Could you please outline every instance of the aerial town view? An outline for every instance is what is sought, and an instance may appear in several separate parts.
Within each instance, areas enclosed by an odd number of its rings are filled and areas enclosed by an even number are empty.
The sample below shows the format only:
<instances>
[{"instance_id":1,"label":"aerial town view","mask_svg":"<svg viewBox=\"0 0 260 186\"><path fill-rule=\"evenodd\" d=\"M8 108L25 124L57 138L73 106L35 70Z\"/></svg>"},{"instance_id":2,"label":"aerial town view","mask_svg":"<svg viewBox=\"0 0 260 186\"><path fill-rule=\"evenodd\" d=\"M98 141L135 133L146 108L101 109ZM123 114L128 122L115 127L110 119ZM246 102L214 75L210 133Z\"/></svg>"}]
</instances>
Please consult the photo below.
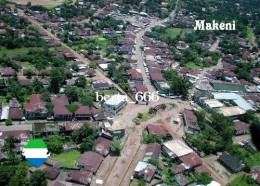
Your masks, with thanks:
<instances>
[{"instance_id":1,"label":"aerial town view","mask_svg":"<svg viewBox=\"0 0 260 186\"><path fill-rule=\"evenodd\" d=\"M260 0L0 0L0 186L204 186L260 186Z\"/></svg>"}]
</instances>

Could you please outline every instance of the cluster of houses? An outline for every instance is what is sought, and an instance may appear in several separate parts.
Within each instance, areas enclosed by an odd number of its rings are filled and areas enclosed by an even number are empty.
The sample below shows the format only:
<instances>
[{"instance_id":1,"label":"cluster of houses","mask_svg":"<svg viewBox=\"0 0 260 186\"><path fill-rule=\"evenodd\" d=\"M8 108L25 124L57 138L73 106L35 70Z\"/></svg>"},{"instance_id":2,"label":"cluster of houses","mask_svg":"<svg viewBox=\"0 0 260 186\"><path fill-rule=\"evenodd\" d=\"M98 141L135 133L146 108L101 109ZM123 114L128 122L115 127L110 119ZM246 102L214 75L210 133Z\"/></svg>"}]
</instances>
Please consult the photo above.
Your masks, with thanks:
<instances>
[{"instance_id":1,"label":"cluster of houses","mask_svg":"<svg viewBox=\"0 0 260 186\"><path fill-rule=\"evenodd\" d=\"M156 166L149 163L149 159L153 158L159 160L159 163L165 157L169 158L171 162L176 162L177 165L172 166L174 167L169 167L172 172L174 173L176 182L180 185L186 185L191 183L184 173L187 172L192 172L199 176L203 172L207 172L210 176L214 172L203 163L203 159L190 147L184 142L180 139L173 139L170 133L163 125L157 124L147 124L147 130L148 134L152 134L156 135L160 139L167 137L168 141L166 139L162 145L155 143L151 143L147 145L146 151L142 161L138 162L134 171L133 177L137 179L143 179L148 183L152 182L154 178L159 179L162 177L161 170ZM219 157L218 161L226 168L233 173L241 171L244 165L240 160L231 155L224 151ZM171 166L166 162L162 162L164 166Z\"/></svg>"}]
</instances>

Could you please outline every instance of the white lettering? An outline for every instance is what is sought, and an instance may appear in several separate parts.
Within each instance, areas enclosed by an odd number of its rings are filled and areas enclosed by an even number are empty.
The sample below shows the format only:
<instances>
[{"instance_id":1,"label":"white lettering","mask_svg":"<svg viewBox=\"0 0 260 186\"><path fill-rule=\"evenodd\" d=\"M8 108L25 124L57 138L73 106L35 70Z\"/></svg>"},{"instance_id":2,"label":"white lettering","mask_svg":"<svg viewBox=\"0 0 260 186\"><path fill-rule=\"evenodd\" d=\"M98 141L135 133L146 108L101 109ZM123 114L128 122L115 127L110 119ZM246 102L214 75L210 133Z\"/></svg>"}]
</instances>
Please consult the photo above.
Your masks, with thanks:
<instances>
[{"instance_id":1,"label":"white lettering","mask_svg":"<svg viewBox=\"0 0 260 186\"><path fill-rule=\"evenodd\" d=\"M204 24L205 22L205 20L195 20L196 24L196 27L195 25L194 30L205 30Z\"/></svg>"}]
</instances>

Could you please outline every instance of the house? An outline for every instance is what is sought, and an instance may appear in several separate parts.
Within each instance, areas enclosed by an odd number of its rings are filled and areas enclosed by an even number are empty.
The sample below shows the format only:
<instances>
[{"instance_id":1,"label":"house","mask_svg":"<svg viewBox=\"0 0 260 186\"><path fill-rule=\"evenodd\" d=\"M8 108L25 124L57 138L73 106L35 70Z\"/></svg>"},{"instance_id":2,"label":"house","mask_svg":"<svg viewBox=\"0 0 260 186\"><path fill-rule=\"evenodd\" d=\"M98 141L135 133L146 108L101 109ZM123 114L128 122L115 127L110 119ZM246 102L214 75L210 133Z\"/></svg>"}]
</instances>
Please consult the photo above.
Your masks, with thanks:
<instances>
[{"instance_id":1,"label":"house","mask_svg":"<svg viewBox=\"0 0 260 186\"><path fill-rule=\"evenodd\" d=\"M106 81L96 81L92 83L92 89L97 90L106 90L114 88L114 85Z\"/></svg>"},{"instance_id":2,"label":"house","mask_svg":"<svg viewBox=\"0 0 260 186\"><path fill-rule=\"evenodd\" d=\"M91 113L92 113L92 117L93 117L95 121L102 121L107 119L107 117L105 113L106 112L104 112L101 110L95 109L97 110L92 110Z\"/></svg>"},{"instance_id":3,"label":"house","mask_svg":"<svg viewBox=\"0 0 260 186\"><path fill-rule=\"evenodd\" d=\"M163 125L159 124L148 124L147 126L147 130L149 134L155 134L156 136L161 138L165 137L169 137L172 135L169 132Z\"/></svg>"},{"instance_id":4,"label":"house","mask_svg":"<svg viewBox=\"0 0 260 186\"><path fill-rule=\"evenodd\" d=\"M244 165L243 166L242 161L233 156L226 152L223 152L221 156L220 156L218 160L219 160L220 163L230 171L232 172L230 173L234 173L239 172L243 169Z\"/></svg>"},{"instance_id":5,"label":"house","mask_svg":"<svg viewBox=\"0 0 260 186\"><path fill-rule=\"evenodd\" d=\"M82 170L70 170L69 173L69 177L65 180L67 181L76 183L86 185L90 185L91 181L92 181L92 177L93 173L92 172L81 169ZM59 186L63 186L61 185L56 185Z\"/></svg>"},{"instance_id":6,"label":"house","mask_svg":"<svg viewBox=\"0 0 260 186\"><path fill-rule=\"evenodd\" d=\"M138 178L139 179L144 179L145 181L150 183L152 180L157 168L156 167L156 166L150 164L145 162L138 162L138 163L134 171L135 173L134 172L134 177Z\"/></svg>"},{"instance_id":7,"label":"house","mask_svg":"<svg viewBox=\"0 0 260 186\"><path fill-rule=\"evenodd\" d=\"M121 138L125 135L126 123L124 121L118 120L112 121L108 120L104 120L103 123L105 131L109 132L111 136L117 138Z\"/></svg>"},{"instance_id":8,"label":"house","mask_svg":"<svg viewBox=\"0 0 260 186\"><path fill-rule=\"evenodd\" d=\"M162 149L162 153L166 156L172 159L178 158L186 155L193 152L191 148L189 147L183 142L180 140L176 139L174 140L168 141L164 143L163 144Z\"/></svg>"},{"instance_id":9,"label":"house","mask_svg":"<svg viewBox=\"0 0 260 186\"><path fill-rule=\"evenodd\" d=\"M124 45L118 48L119 55L120 54L126 54L133 55L134 53L133 48L132 47L127 45Z\"/></svg>"},{"instance_id":10,"label":"house","mask_svg":"<svg viewBox=\"0 0 260 186\"><path fill-rule=\"evenodd\" d=\"M157 158L155 159L159 158L160 153L161 149L160 145L157 143L152 143L148 144L148 146L146 150L145 157L144 155L143 161L146 162L151 158Z\"/></svg>"},{"instance_id":11,"label":"house","mask_svg":"<svg viewBox=\"0 0 260 186\"><path fill-rule=\"evenodd\" d=\"M99 154L95 152L89 151L88 152L84 152L81 157L78 163L78 167L83 168L84 168L84 170L92 172L94 174L96 173L103 160L103 156L102 156Z\"/></svg>"},{"instance_id":12,"label":"house","mask_svg":"<svg viewBox=\"0 0 260 186\"><path fill-rule=\"evenodd\" d=\"M24 105L25 115L26 119L43 119L47 118L48 113L48 109L45 106L46 102L41 99L41 95L39 94L32 94L29 99L30 101L30 102Z\"/></svg>"},{"instance_id":13,"label":"house","mask_svg":"<svg viewBox=\"0 0 260 186\"><path fill-rule=\"evenodd\" d=\"M9 116L8 114L9 119L14 120L16 120L20 121L25 119L23 113L23 112L21 108L9 108Z\"/></svg>"},{"instance_id":14,"label":"house","mask_svg":"<svg viewBox=\"0 0 260 186\"><path fill-rule=\"evenodd\" d=\"M60 97L52 95L51 98L51 102L54 106L53 110L54 114L54 119L57 120L71 120L72 118L72 113L66 109L65 105L69 105L69 102L66 95L62 94L62 95L58 96Z\"/></svg>"},{"instance_id":15,"label":"house","mask_svg":"<svg viewBox=\"0 0 260 186\"><path fill-rule=\"evenodd\" d=\"M237 120L238 121L234 121L235 133L237 135L244 135L249 133L249 125L244 122Z\"/></svg>"},{"instance_id":16,"label":"house","mask_svg":"<svg viewBox=\"0 0 260 186\"><path fill-rule=\"evenodd\" d=\"M0 135L0 148L4 145L5 139L9 136L13 136L15 140L15 148L17 152L21 152L22 151L22 147L26 145L31 138L31 129L30 131L27 127L19 126L20 130L17 130L17 128L15 128L8 126L8 129L6 130L1 130Z\"/></svg>"},{"instance_id":17,"label":"house","mask_svg":"<svg viewBox=\"0 0 260 186\"><path fill-rule=\"evenodd\" d=\"M179 186L184 186L188 185L189 182L186 177L182 174L177 174L175 177L175 179Z\"/></svg>"},{"instance_id":18,"label":"house","mask_svg":"<svg viewBox=\"0 0 260 186\"><path fill-rule=\"evenodd\" d=\"M65 122L60 122L59 125L60 127L65 128L63 129L67 132L71 132L79 129L86 123L83 121L63 121Z\"/></svg>"},{"instance_id":19,"label":"house","mask_svg":"<svg viewBox=\"0 0 260 186\"><path fill-rule=\"evenodd\" d=\"M197 122L197 118L195 114L190 110L184 109L183 115L184 123L185 127L184 128L185 132L189 133L198 134L200 133L200 128Z\"/></svg>"},{"instance_id":20,"label":"house","mask_svg":"<svg viewBox=\"0 0 260 186\"><path fill-rule=\"evenodd\" d=\"M127 97L126 95L122 95L116 94L118 95L112 95L108 100L104 102L103 107L104 111L114 114L116 114L120 112L127 104Z\"/></svg>"},{"instance_id":21,"label":"house","mask_svg":"<svg viewBox=\"0 0 260 186\"><path fill-rule=\"evenodd\" d=\"M79 145L75 144L64 144L62 147L64 152L66 152L76 150L79 148Z\"/></svg>"},{"instance_id":22,"label":"house","mask_svg":"<svg viewBox=\"0 0 260 186\"><path fill-rule=\"evenodd\" d=\"M182 41L178 41L177 45L176 43L176 48L179 50L184 50L190 47L189 46L189 45Z\"/></svg>"},{"instance_id":23,"label":"house","mask_svg":"<svg viewBox=\"0 0 260 186\"><path fill-rule=\"evenodd\" d=\"M193 152L191 153L190 153L181 157L180 158L179 160L183 163L190 168L192 168L202 165L202 161L203 163L202 159L195 153Z\"/></svg>"},{"instance_id":24,"label":"house","mask_svg":"<svg viewBox=\"0 0 260 186\"><path fill-rule=\"evenodd\" d=\"M157 71L158 72L151 72L150 75L152 83L159 81L165 81L165 80L161 72Z\"/></svg>"},{"instance_id":25,"label":"house","mask_svg":"<svg viewBox=\"0 0 260 186\"><path fill-rule=\"evenodd\" d=\"M208 173L210 175L214 174L213 173L207 166L203 165L197 167L195 168L195 172L198 176L199 175L204 172Z\"/></svg>"},{"instance_id":26,"label":"house","mask_svg":"<svg viewBox=\"0 0 260 186\"><path fill-rule=\"evenodd\" d=\"M131 69L127 71L127 72L130 77L130 81L134 82L136 84L143 84L143 78L141 73L139 69Z\"/></svg>"},{"instance_id":27,"label":"house","mask_svg":"<svg viewBox=\"0 0 260 186\"><path fill-rule=\"evenodd\" d=\"M13 76L14 72L15 73L14 69L8 67L6 68L0 68L0 77L9 77Z\"/></svg>"},{"instance_id":28,"label":"house","mask_svg":"<svg viewBox=\"0 0 260 186\"><path fill-rule=\"evenodd\" d=\"M76 111L75 112L75 118L78 120L90 120L92 115L89 107L87 106L80 106L78 110Z\"/></svg>"},{"instance_id":29,"label":"house","mask_svg":"<svg viewBox=\"0 0 260 186\"><path fill-rule=\"evenodd\" d=\"M219 113L224 115L224 116L233 118L234 119L238 118L240 116L245 114L246 112L245 110L238 106L233 106L231 107L222 107L218 109L218 111Z\"/></svg>"},{"instance_id":30,"label":"house","mask_svg":"<svg viewBox=\"0 0 260 186\"><path fill-rule=\"evenodd\" d=\"M43 172L45 172L46 178L50 180L55 180L58 176L60 173L60 171L59 170L55 168L50 166L45 166L47 167L43 168Z\"/></svg>"},{"instance_id":31,"label":"house","mask_svg":"<svg viewBox=\"0 0 260 186\"><path fill-rule=\"evenodd\" d=\"M176 174L182 173L183 172L189 169L188 165L187 167L184 163L177 165L171 168L172 171Z\"/></svg>"},{"instance_id":32,"label":"house","mask_svg":"<svg viewBox=\"0 0 260 186\"><path fill-rule=\"evenodd\" d=\"M260 184L260 169L256 168L255 168L250 172L250 176L254 179L257 184Z\"/></svg>"},{"instance_id":33,"label":"house","mask_svg":"<svg viewBox=\"0 0 260 186\"><path fill-rule=\"evenodd\" d=\"M109 154L111 141L105 138L101 137L100 137L96 139L94 143L94 151L104 156L107 156Z\"/></svg>"}]
</instances>

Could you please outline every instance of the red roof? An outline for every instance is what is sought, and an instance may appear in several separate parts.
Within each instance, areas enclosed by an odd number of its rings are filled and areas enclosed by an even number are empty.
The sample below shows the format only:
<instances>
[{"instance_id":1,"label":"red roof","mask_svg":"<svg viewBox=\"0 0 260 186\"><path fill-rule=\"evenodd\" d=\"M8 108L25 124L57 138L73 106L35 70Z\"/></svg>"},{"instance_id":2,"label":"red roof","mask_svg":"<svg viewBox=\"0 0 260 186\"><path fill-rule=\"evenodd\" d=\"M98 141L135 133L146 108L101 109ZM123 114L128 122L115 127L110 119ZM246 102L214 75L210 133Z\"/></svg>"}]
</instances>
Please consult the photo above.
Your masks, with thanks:
<instances>
[{"instance_id":1,"label":"red roof","mask_svg":"<svg viewBox=\"0 0 260 186\"><path fill-rule=\"evenodd\" d=\"M163 137L171 134L169 132L163 125L159 124L149 124L148 126L147 124L147 129L149 134L155 134L156 136Z\"/></svg>"},{"instance_id":2,"label":"red roof","mask_svg":"<svg viewBox=\"0 0 260 186\"><path fill-rule=\"evenodd\" d=\"M23 113L22 109L20 108L10 108L9 111L9 118L13 120L22 120L24 116Z\"/></svg>"},{"instance_id":3,"label":"red roof","mask_svg":"<svg viewBox=\"0 0 260 186\"><path fill-rule=\"evenodd\" d=\"M144 93L148 91L147 87L144 85L140 84L136 84L135 87L137 92L141 92Z\"/></svg>"},{"instance_id":4,"label":"red roof","mask_svg":"<svg viewBox=\"0 0 260 186\"><path fill-rule=\"evenodd\" d=\"M79 109L74 113L77 115L91 115L91 112L89 107L87 106L80 106Z\"/></svg>"},{"instance_id":5,"label":"red roof","mask_svg":"<svg viewBox=\"0 0 260 186\"><path fill-rule=\"evenodd\" d=\"M27 142L30 138L30 130L14 130L10 131L1 131L2 135L1 134L0 139L4 140L5 139L9 136L12 136L16 139L20 141Z\"/></svg>"},{"instance_id":6,"label":"red roof","mask_svg":"<svg viewBox=\"0 0 260 186\"><path fill-rule=\"evenodd\" d=\"M153 72L155 73L150 73L151 79L153 81L163 81L164 79L164 78L161 72Z\"/></svg>"},{"instance_id":7,"label":"red roof","mask_svg":"<svg viewBox=\"0 0 260 186\"><path fill-rule=\"evenodd\" d=\"M84 153L81 157L78 164L79 164L79 165L84 167L84 170L90 171L94 173L96 173L99 167L103 160L103 157L99 154L95 152L89 151L88 152L84 152Z\"/></svg>"},{"instance_id":8,"label":"red roof","mask_svg":"<svg viewBox=\"0 0 260 186\"><path fill-rule=\"evenodd\" d=\"M192 152L193 153L190 153L180 158L181 163L182 162L191 168L194 167L201 165L203 161L202 160L196 153Z\"/></svg>"},{"instance_id":9,"label":"red roof","mask_svg":"<svg viewBox=\"0 0 260 186\"><path fill-rule=\"evenodd\" d=\"M131 69L127 71L128 73L131 77L131 79L138 80L143 80L142 74L135 69Z\"/></svg>"},{"instance_id":10,"label":"red roof","mask_svg":"<svg viewBox=\"0 0 260 186\"><path fill-rule=\"evenodd\" d=\"M252 170L250 174L253 179L259 184L260 184L260 170L259 169L256 169Z\"/></svg>"},{"instance_id":11,"label":"red roof","mask_svg":"<svg viewBox=\"0 0 260 186\"><path fill-rule=\"evenodd\" d=\"M53 111L54 111L54 115L72 115L72 113L65 108L66 107L64 106L69 104L69 102L66 96L67 95L62 94L61 96L60 94L60 97L55 96L51 96L51 101L54 106Z\"/></svg>"},{"instance_id":12,"label":"red roof","mask_svg":"<svg viewBox=\"0 0 260 186\"><path fill-rule=\"evenodd\" d=\"M244 122L240 121L236 121L235 123L234 121L236 131L239 132L244 132L249 130L249 126Z\"/></svg>"},{"instance_id":13,"label":"red roof","mask_svg":"<svg viewBox=\"0 0 260 186\"><path fill-rule=\"evenodd\" d=\"M186 169L183 164L179 164L179 165L172 167L171 170L174 171L175 175L176 174L183 172L185 169L186 171Z\"/></svg>"},{"instance_id":14,"label":"red roof","mask_svg":"<svg viewBox=\"0 0 260 186\"><path fill-rule=\"evenodd\" d=\"M84 170L81 169L80 171L76 170L70 170L69 173L69 179L68 177L67 181L70 181L86 185L89 185L91 182L92 172L91 172Z\"/></svg>"},{"instance_id":15,"label":"red roof","mask_svg":"<svg viewBox=\"0 0 260 186\"><path fill-rule=\"evenodd\" d=\"M46 102L41 99L41 95L39 94L32 94L30 97L30 103L28 103L24 105L24 109L28 112L36 112L38 110L48 111L47 110L45 106Z\"/></svg>"},{"instance_id":16,"label":"red roof","mask_svg":"<svg viewBox=\"0 0 260 186\"><path fill-rule=\"evenodd\" d=\"M64 121L66 122L61 122L59 125L62 127L64 127L65 131L72 131L80 129L83 125L84 125L85 121Z\"/></svg>"},{"instance_id":17,"label":"red roof","mask_svg":"<svg viewBox=\"0 0 260 186\"><path fill-rule=\"evenodd\" d=\"M184 112L186 116L187 120L187 123L188 127L198 130L200 130L200 128L197 123L197 118L195 114L194 115L193 111L186 109L185 108Z\"/></svg>"},{"instance_id":18,"label":"red roof","mask_svg":"<svg viewBox=\"0 0 260 186\"><path fill-rule=\"evenodd\" d=\"M94 148L96 152L104 156L107 156L109 152L110 148L111 141L105 138L101 137L99 137L94 143Z\"/></svg>"},{"instance_id":19,"label":"red roof","mask_svg":"<svg viewBox=\"0 0 260 186\"><path fill-rule=\"evenodd\" d=\"M207 172L210 176L212 173L212 171L210 169L203 165L200 166L195 168L195 171L200 174L203 172Z\"/></svg>"},{"instance_id":20,"label":"red roof","mask_svg":"<svg viewBox=\"0 0 260 186\"><path fill-rule=\"evenodd\" d=\"M161 150L161 146L157 143L153 143L149 144L146 150L146 155L145 153L144 161L146 161L151 158L158 158Z\"/></svg>"}]
</instances>

